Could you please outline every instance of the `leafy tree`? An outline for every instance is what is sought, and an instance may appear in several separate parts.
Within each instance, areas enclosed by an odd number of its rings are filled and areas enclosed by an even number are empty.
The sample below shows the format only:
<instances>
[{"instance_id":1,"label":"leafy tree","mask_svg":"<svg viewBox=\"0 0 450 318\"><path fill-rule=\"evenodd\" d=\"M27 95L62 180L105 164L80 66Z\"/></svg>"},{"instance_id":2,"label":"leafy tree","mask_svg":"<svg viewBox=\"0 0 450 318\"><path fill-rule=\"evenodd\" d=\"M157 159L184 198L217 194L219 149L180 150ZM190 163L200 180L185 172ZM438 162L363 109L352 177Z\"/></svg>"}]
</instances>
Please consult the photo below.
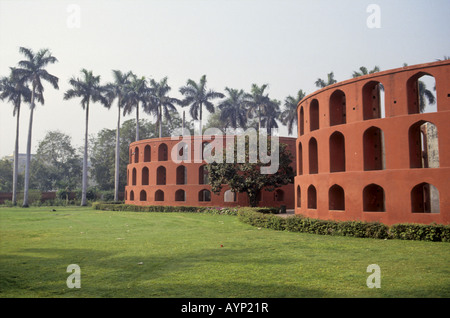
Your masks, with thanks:
<instances>
[{"instance_id":1,"label":"leafy tree","mask_svg":"<svg viewBox=\"0 0 450 318\"><path fill-rule=\"evenodd\" d=\"M59 131L49 131L39 143L37 151L31 163L32 170L30 183L32 187L44 191L56 190L59 189L72 190L80 186L80 182L82 175L82 171L81 158L77 155L76 150L71 143L71 137Z\"/></svg>"},{"instance_id":2,"label":"leafy tree","mask_svg":"<svg viewBox=\"0 0 450 318\"><path fill-rule=\"evenodd\" d=\"M299 103L306 95L307 94L300 89L298 92L296 97L289 96L285 98L284 106L284 110L281 113L281 122L288 127L288 135L292 135L294 126L297 126L298 122L298 120L297 107Z\"/></svg>"},{"instance_id":3,"label":"leafy tree","mask_svg":"<svg viewBox=\"0 0 450 318\"><path fill-rule=\"evenodd\" d=\"M202 133L202 118L203 106L205 106L207 111L211 113L215 112L214 106L211 100L225 97L222 93L211 90L207 90L206 85L206 75L203 75L198 83L188 78L186 85L179 89L180 93L185 97L182 102L182 106L190 106L189 110L191 117L195 120L199 120L199 132Z\"/></svg>"},{"instance_id":4,"label":"leafy tree","mask_svg":"<svg viewBox=\"0 0 450 318\"><path fill-rule=\"evenodd\" d=\"M23 207L29 207L28 196L30 173L31 145L32 137L32 131L33 117L35 106L35 99L42 104L44 104L44 98L43 94L44 88L42 84L42 80L49 82L55 89L59 89L57 77L47 72L46 68L49 64L53 64L57 62L57 60L48 49L41 49L35 54L30 48L20 47L18 51L24 55L26 59L18 62L18 68L13 68L13 75L20 83L30 83L32 88L31 90L30 109L30 115L28 132L26 158L24 193Z\"/></svg>"},{"instance_id":5,"label":"leafy tree","mask_svg":"<svg viewBox=\"0 0 450 318\"><path fill-rule=\"evenodd\" d=\"M320 78L319 77L315 83L316 87L321 88L323 88L327 86L331 85L335 83L337 83L337 81L334 77L334 74L335 73L331 72L327 74L327 79L326 81Z\"/></svg>"},{"instance_id":6,"label":"leafy tree","mask_svg":"<svg viewBox=\"0 0 450 318\"><path fill-rule=\"evenodd\" d=\"M73 87L66 91L63 98L66 100L77 97L81 97L81 104L86 113L85 126L85 138L83 162L82 191L81 206L86 206L87 202L86 196L88 180L88 134L89 112L89 107L90 101L95 102L101 102L106 108L110 106L107 99L102 94L106 92L106 89L100 85L100 76L94 76L92 72L82 68L81 72L83 77L81 78L70 78L69 83Z\"/></svg>"},{"instance_id":7,"label":"leafy tree","mask_svg":"<svg viewBox=\"0 0 450 318\"><path fill-rule=\"evenodd\" d=\"M279 144L279 168L277 172L273 174L261 174L260 168L268 165L261 162L260 158L254 163L249 163L249 146L247 139L245 154L245 163L237 163L237 146L230 151L234 151L234 163L226 163L226 149L223 154L224 158L223 163L214 162L207 164L209 183L214 193L219 194L224 184L228 185L233 192L238 193L247 193L251 206L257 206L258 202L258 194L261 190L272 191L279 187L293 182L294 172L291 165L293 158L285 144ZM270 151L270 141L267 142L269 153ZM258 144L258 154L259 152L259 142Z\"/></svg>"},{"instance_id":8,"label":"leafy tree","mask_svg":"<svg viewBox=\"0 0 450 318\"><path fill-rule=\"evenodd\" d=\"M117 121L116 137L115 154L115 182L114 197L114 201L118 201L119 189L119 182L120 160L120 119L121 109L124 105L124 97L126 96L129 89L130 79L132 72L125 73L118 70L113 70L113 75L114 81L106 86L108 91L107 96L109 99L109 103L112 103L114 99L117 99L118 114Z\"/></svg>"},{"instance_id":9,"label":"leafy tree","mask_svg":"<svg viewBox=\"0 0 450 318\"><path fill-rule=\"evenodd\" d=\"M0 99L5 101L5 99L13 104L13 116L16 116L16 123L15 146L14 154L12 192L12 198L13 206L17 204L18 173L18 165L19 143L19 133L20 111L22 101L29 103L31 102L31 90L25 85L21 82L14 78L12 71L10 77L4 77L0 79Z\"/></svg>"},{"instance_id":10,"label":"leafy tree","mask_svg":"<svg viewBox=\"0 0 450 318\"><path fill-rule=\"evenodd\" d=\"M13 171L12 166L14 165L10 161L5 159L1 159L0 162L0 192L11 192L13 189ZM16 181L17 181L17 185L18 187L23 186L23 175L18 173Z\"/></svg>"},{"instance_id":11,"label":"leafy tree","mask_svg":"<svg viewBox=\"0 0 450 318\"><path fill-rule=\"evenodd\" d=\"M375 66L372 70L368 71L368 69L366 67L362 66L359 69L359 71L354 71L352 75L354 79L355 78L361 76L375 73L380 71L380 70L379 66Z\"/></svg>"},{"instance_id":12,"label":"leafy tree","mask_svg":"<svg viewBox=\"0 0 450 318\"><path fill-rule=\"evenodd\" d=\"M163 119L163 115L167 122L170 123L172 119L174 113L177 113L176 104L181 104L181 101L175 98L168 96L169 91L170 92L171 88L168 84L168 79L169 78L165 77L158 82L153 79L150 80L150 89L151 93L149 96L149 103L146 111L152 114L156 114L159 134L158 135L160 139L163 135L163 127L162 123Z\"/></svg>"}]
</instances>

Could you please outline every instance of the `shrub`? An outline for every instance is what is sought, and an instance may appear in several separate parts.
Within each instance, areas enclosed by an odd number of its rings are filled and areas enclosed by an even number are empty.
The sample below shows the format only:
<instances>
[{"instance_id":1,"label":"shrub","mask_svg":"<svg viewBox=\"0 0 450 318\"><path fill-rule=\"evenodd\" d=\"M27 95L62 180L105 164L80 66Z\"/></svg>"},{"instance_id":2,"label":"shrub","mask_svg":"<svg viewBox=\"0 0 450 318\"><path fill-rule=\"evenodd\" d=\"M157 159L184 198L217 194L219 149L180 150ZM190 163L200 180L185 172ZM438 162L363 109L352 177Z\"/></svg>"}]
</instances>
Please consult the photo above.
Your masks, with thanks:
<instances>
[{"instance_id":1,"label":"shrub","mask_svg":"<svg viewBox=\"0 0 450 318\"><path fill-rule=\"evenodd\" d=\"M450 226L432 224L428 225L420 224L396 224L391 227L389 232L392 238L406 240L414 240L437 241L441 241L448 242L450 238Z\"/></svg>"}]
</instances>

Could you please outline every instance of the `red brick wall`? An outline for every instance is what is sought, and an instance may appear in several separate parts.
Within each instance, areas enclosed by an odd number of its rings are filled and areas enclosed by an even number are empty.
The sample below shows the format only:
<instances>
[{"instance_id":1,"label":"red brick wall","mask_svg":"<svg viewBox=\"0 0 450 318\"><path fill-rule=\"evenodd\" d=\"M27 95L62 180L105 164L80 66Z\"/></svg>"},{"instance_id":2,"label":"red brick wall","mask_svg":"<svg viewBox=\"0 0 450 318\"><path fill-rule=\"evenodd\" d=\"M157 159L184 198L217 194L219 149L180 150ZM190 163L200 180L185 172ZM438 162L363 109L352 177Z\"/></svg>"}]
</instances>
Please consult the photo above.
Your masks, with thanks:
<instances>
[{"instance_id":1,"label":"red brick wall","mask_svg":"<svg viewBox=\"0 0 450 318\"><path fill-rule=\"evenodd\" d=\"M334 84L309 95L300 102L297 110L299 118L299 136L297 140L297 167L302 166L295 178L296 213L322 219L378 221L388 224L404 222L450 224L450 61L442 61L380 72ZM436 126L438 133L439 168L412 168L411 158L417 157L417 139L411 138L413 126L423 122L430 122ZM427 113L419 113L415 104L417 98L416 83L412 84L422 74L428 74L434 77L436 84L436 91L431 87L426 87L437 96L437 112ZM423 183L431 184L439 190L439 213L421 213L414 210L413 206L418 192L412 189ZM380 96L373 89L374 82L381 82L384 88L385 106L385 118L376 118L378 111L377 107ZM330 97L337 89L345 93L344 109L336 109L336 100ZM343 135L343 145L330 137L337 132ZM337 120L332 119L330 113L339 117L344 112L345 122L336 124ZM319 119L319 129L311 130L311 119ZM309 146L313 137L317 143L317 156ZM318 115L310 110L313 101L319 105ZM342 205L339 199L344 199L345 209L336 209L333 204ZM310 166L318 166L318 173L310 173ZM341 187L345 195L339 194L336 187L329 191L335 185ZM314 198L313 186L316 191L316 207L312 202ZM332 170L337 166L345 169ZM380 187L369 187L372 183Z\"/></svg>"}]
</instances>

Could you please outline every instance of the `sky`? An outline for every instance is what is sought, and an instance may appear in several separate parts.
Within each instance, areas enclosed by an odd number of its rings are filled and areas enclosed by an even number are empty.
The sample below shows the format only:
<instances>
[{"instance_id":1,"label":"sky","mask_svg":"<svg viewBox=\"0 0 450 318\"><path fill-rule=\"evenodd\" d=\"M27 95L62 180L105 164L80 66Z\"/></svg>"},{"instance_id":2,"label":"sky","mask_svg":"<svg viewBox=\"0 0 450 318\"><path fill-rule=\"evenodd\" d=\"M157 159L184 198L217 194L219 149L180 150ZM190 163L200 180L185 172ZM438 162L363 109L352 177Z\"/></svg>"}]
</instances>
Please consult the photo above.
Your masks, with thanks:
<instances>
[{"instance_id":1,"label":"sky","mask_svg":"<svg viewBox=\"0 0 450 318\"><path fill-rule=\"evenodd\" d=\"M189 78L198 81L205 73L208 87L221 92L226 87L241 89L249 92L252 84L269 84L269 97L283 101L288 95L295 96L300 88L308 94L318 90L313 83L319 78L325 78L332 70L338 81L350 79L353 71L364 65L371 70L376 64L382 70L435 61L450 55L450 1L446 0L369 0L170 0L90 0L86 1L38 0L0 0L0 76L7 76L9 72L24 56L19 53L19 47L27 47L36 52L47 47L59 61L46 69L59 78L59 90L53 89L50 84L44 84L45 105L38 104L34 114L32 137L32 154L36 151L38 144L49 130L59 130L71 136L74 147L83 146L85 114L81 107L79 99L63 100L64 92L70 88L68 79L79 76L82 67L100 75L102 84L112 81L112 70L131 71L138 75L158 80L167 76L173 97L182 98L178 90ZM0 100L0 158L13 153L16 122L11 104ZM89 134L95 134L104 128L115 129L117 121L116 104L109 110L98 104L92 104L90 111ZM19 151L25 154L28 131L29 109L25 103L21 109ZM287 130L282 128L279 135L287 136ZM135 118L128 114L122 121ZM143 115L145 119L155 120L150 115Z\"/></svg>"}]
</instances>

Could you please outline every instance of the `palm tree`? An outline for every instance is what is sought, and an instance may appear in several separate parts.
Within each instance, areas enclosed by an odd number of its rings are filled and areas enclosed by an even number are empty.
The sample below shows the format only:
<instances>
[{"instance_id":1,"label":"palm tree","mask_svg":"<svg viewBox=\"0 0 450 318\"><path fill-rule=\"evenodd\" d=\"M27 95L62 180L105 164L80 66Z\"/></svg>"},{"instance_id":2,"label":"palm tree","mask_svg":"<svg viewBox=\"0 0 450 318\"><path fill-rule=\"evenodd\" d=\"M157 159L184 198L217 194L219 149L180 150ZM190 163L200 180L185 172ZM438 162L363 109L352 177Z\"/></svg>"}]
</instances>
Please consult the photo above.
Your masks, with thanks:
<instances>
[{"instance_id":1,"label":"palm tree","mask_svg":"<svg viewBox=\"0 0 450 318\"><path fill-rule=\"evenodd\" d=\"M428 103L432 105L436 103L436 99L434 95L431 91L427 89L426 84L422 81L419 80L417 84L418 85L418 89L419 109L422 114L425 110L426 106L426 101L428 101Z\"/></svg>"},{"instance_id":2,"label":"palm tree","mask_svg":"<svg viewBox=\"0 0 450 318\"><path fill-rule=\"evenodd\" d=\"M42 49L35 53L30 48L20 47L18 51L24 55L26 59L18 62L19 67L13 69L13 76L17 78L22 83L30 83L32 88L31 90L30 109L30 115L28 133L26 159L24 187L24 196L23 207L28 207L28 193L30 174L30 165L31 149L32 131L33 117L35 106L35 99L42 104L44 104L44 99L43 94L44 88L42 84L42 80L49 82L55 89L59 89L57 77L47 72L46 68L49 64L53 64L57 62L56 57L52 56L51 52L47 49Z\"/></svg>"},{"instance_id":3,"label":"palm tree","mask_svg":"<svg viewBox=\"0 0 450 318\"><path fill-rule=\"evenodd\" d=\"M228 96L226 99L221 102L218 106L221 111L220 116L220 120L227 123L235 129L238 127L245 128L247 124L247 111L246 107L248 100L248 95L241 89L239 90L226 87L225 90Z\"/></svg>"},{"instance_id":4,"label":"palm tree","mask_svg":"<svg viewBox=\"0 0 450 318\"><path fill-rule=\"evenodd\" d=\"M271 101L267 94L263 94L267 87L268 89L268 84L264 84L260 86L256 84L252 84L251 93L246 96L248 99L247 104L248 108L247 117L252 119L254 115L258 117L258 133L261 129L262 125L262 114L266 112L266 108L270 107Z\"/></svg>"},{"instance_id":5,"label":"palm tree","mask_svg":"<svg viewBox=\"0 0 450 318\"><path fill-rule=\"evenodd\" d=\"M120 119L121 109L124 105L124 98L127 94L129 87L131 72L124 73L119 70L113 70L113 77L114 81L106 85L107 92L107 96L110 105L117 97L118 114L117 121L116 138L115 161L115 184L114 201L118 201L119 197L119 174L120 152Z\"/></svg>"},{"instance_id":6,"label":"palm tree","mask_svg":"<svg viewBox=\"0 0 450 318\"><path fill-rule=\"evenodd\" d=\"M156 114L159 131L159 138L163 137L162 136L162 125L163 113L166 120L172 120L171 112L178 112L174 104L181 104L181 101L175 98L166 95L170 92L171 88L168 84L168 79L169 78L165 77L158 82L153 79L150 79L150 89L149 102L148 106L146 110L149 113Z\"/></svg>"},{"instance_id":7,"label":"palm tree","mask_svg":"<svg viewBox=\"0 0 450 318\"><path fill-rule=\"evenodd\" d=\"M82 78L76 78L72 77L69 81L69 83L73 88L67 90L64 95L64 100L66 100L77 97L81 97L81 107L86 111L85 124L85 138L83 162L82 191L81 206L86 206L87 178L88 180L87 172L88 150L88 132L89 110L90 101L95 102L100 102L105 106L109 108L110 106L107 99L101 93L105 93L106 89L100 85L100 76L94 76L92 71L88 71L85 69L81 69Z\"/></svg>"},{"instance_id":8,"label":"palm tree","mask_svg":"<svg viewBox=\"0 0 450 318\"><path fill-rule=\"evenodd\" d=\"M327 81L325 81L322 79L318 78L318 79L315 83L316 87L320 88L324 88L325 87L333 84L338 82L334 79L334 74L335 73L331 72L327 74Z\"/></svg>"},{"instance_id":9,"label":"palm tree","mask_svg":"<svg viewBox=\"0 0 450 318\"><path fill-rule=\"evenodd\" d=\"M277 121L280 117L281 113L280 108L280 101L276 100L270 100L270 101L267 106L263 109L263 111L261 115L261 123L263 128L264 126L267 130L267 134L270 136L273 128L277 128L279 127Z\"/></svg>"},{"instance_id":10,"label":"palm tree","mask_svg":"<svg viewBox=\"0 0 450 318\"><path fill-rule=\"evenodd\" d=\"M300 101L306 96L305 92L304 91L300 89L298 92L296 97L294 97L290 96L286 97L284 104L285 109L281 112L281 122L288 127L288 134L292 136L294 124L296 125L298 124L298 120L297 107Z\"/></svg>"},{"instance_id":11,"label":"palm tree","mask_svg":"<svg viewBox=\"0 0 450 318\"><path fill-rule=\"evenodd\" d=\"M198 83L188 78L187 84L179 89L179 90L182 95L184 95L184 99L182 102L182 106L190 106L189 110L191 117L195 120L199 120L199 133L202 134L202 110L204 105L209 113L214 113L214 106L210 100L218 98L223 98L224 96L222 93L211 90L206 90L206 75L203 75Z\"/></svg>"},{"instance_id":12,"label":"palm tree","mask_svg":"<svg viewBox=\"0 0 450 318\"><path fill-rule=\"evenodd\" d=\"M13 188L12 199L13 205L17 205L17 192L18 170L19 139L19 131L20 109L22 101L30 103L31 99L31 90L27 86L20 82L15 79L12 74L8 77L4 77L0 79L0 100L5 100L6 99L13 104L13 116L16 116L16 130L15 143L13 171Z\"/></svg>"},{"instance_id":13,"label":"palm tree","mask_svg":"<svg viewBox=\"0 0 450 318\"><path fill-rule=\"evenodd\" d=\"M354 71L352 75L354 79L355 78L361 76L375 73L380 71L380 68L377 66L375 66L370 72L366 67L362 66L359 69L359 71Z\"/></svg>"},{"instance_id":14,"label":"palm tree","mask_svg":"<svg viewBox=\"0 0 450 318\"><path fill-rule=\"evenodd\" d=\"M147 102L149 91L145 77L138 78L135 74L131 73L131 80L128 89L124 98L124 116L130 113L135 107L136 111L136 136L135 141L140 140L139 135L139 103L143 103L142 104L145 110Z\"/></svg>"}]
</instances>

